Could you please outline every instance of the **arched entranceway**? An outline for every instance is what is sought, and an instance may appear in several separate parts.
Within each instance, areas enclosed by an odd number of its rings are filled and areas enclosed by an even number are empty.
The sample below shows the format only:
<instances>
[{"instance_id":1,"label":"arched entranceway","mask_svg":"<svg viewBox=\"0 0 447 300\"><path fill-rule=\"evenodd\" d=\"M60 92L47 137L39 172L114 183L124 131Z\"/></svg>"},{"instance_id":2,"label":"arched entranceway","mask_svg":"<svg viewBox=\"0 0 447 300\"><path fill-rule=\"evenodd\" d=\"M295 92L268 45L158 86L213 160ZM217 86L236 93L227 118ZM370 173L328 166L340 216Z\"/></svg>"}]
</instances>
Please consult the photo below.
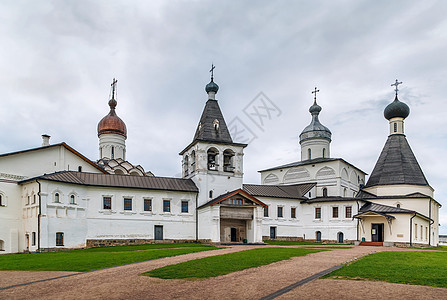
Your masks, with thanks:
<instances>
[{"instance_id":1,"label":"arched entranceway","mask_svg":"<svg viewBox=\"0 0 447 300\"><path fill-rule=\"evenodd\" d=\"M316 233L316 241L320 242L321 240L321 233L322 232L318 231Z\"/></svg>"},{"instance_id":2,"label":"arched entranceway","mask_svg":"<svg viewBox=\"0 0 447 300\"><path fill-rule=\"evenodd\" d=\"M338 243L343 243L344 241L344 236L343 232L339 232L337 236L337 239Z\"/></svg>"}]
</instances>

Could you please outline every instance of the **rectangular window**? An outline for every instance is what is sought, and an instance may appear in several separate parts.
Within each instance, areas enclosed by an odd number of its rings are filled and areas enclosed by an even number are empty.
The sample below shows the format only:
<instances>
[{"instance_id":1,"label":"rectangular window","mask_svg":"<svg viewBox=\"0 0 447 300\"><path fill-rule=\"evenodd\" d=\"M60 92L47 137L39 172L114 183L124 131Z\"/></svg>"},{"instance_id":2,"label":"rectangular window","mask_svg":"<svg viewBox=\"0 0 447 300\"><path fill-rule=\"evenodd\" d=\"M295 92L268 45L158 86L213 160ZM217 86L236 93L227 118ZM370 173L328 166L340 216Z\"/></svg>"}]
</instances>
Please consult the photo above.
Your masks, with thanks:
<instances>
[{"instance_id":1,"label":"rectangular window","mask_svg":"<svg viewBox=\"0 0 447 300\"><path fill-rule=\"evenodd\" d=\"M332 217L334 218L338 218L339 214L339 212L338 207L332 207Z\"/></svg>"},{"instance_id":2,"label":"rectangular window","mask_svg":"<svg viewBox=\"0 0 447 300\"><path fill-rule=\"evenodd\" d=\"M62 232L57 232L56 235L56 246L64 246L64 233Z\"/></svg>"},{"instance_id":3,"label":"rectangular window","mask_svg":"<svg viewBox=\"0 0 447 300\"><path fill-rule=\"evenodd\" d=\"M169 212L171 211L170 200L163 200L163 212Z\"/></svg>"},{"instance_id":4,"label":"rectangular window","mask_svg":"<svg viewBox=\"0 0 447 300\"><path fill-rule=\"evenodd\" d=\"M29 197L28 195L26 204L29 205L30 203L30 195Z\"/></svg>"},{"instance_id":5,"label":"rectangular window","mask_svg":"<svg viewBox=\"0 0 447 300\"><path fill-rule=\"evenodd\" d=\"M36 244L36 232L32 232L32 246L35 246Z\"/></svg>"},{"instance_id":6,"label":"rectangular window","mask_svg":"<svg viewBox=\"0 0 447 300\"><path fill-rule=\"evenodd\" d=\"M279 206L277 209L277 216L280 218L284 217L283 216L283 207Z\"/></svg>"},{"instance_id":7,"label":"rectangular window","mask_svg":"<svg viewBox=\"0 0 447 300\"><path fill-rule=\"evenodd\" d=\"M315 219L321 219L321 209L320 207L316 207L315 210Z\"/></svg>"},{"instance_id":8,"label":"rectangular window","mask_svg":"<svg viewBox=\"0 0 447 300\"><path fill-rule=\"evenodd\" d=\"M291 210L291 218L296 218L296 208L292 207Z\"/></svg>"},{"instance_id":9,"label":"rectangular window","mask_svg":"<svg viewBox=\"0 0 447 300\"><path fill-rule=\"evenodd\" d=\"M103 197L103 209L108 209L109 211L112 207L111 206L111 199L112 201L111 197Z\"/></svg>"},{"instance_id":10,"label":"rectangular window","mask_svg":"<svg viewBox=\"0 0 447 300\"><path fill-rule=\"evenodd\" d=\"M124 198L124 210L126 210L131 211L132 209L132 198Z\"/></svg>"},{"instance_id":11,"label":"rectangular window","mask_svg":"<svg viewBox=\"0 0 447 300\"><path fill-rule=\"evenodd\" d=\"M243 200L241 199L231 199L230 202L231 205L243 205Z\"/></svg>"},{"instance_id":12,"label":"rectangular window","mask_svg":"<svg viewBox=\"0 0 447 300\"><path fill-rule=\"evenodd\" d=\"M36 202L36 195L33 195L33 200L32 204L35 204Z\"/></svg>"},{"instance_id":13,"label":"rectangular window","mask_svg":"<svg viewBox=\"0 0 447 300\"><path fill-rule=\"evenodd\" d=\"M182 201L181 204L181 212L184 213L188 213L189 208L188 201Z\"/></svg>"},{"instance_id":14,"label":"rectangular window","mask_svg":"<svg viewBox=\"0 0 447 300\"><path fill-rule=\"evenodd\" d=\"M150 199L144 199L144 211L152 211L152 200Z\"/></svg>"},{"instance_id":15,"label":"rectangular window","mask_svg":"<svg viewBox=\"0 0 447 300\"><path fill-rule=\"evenodd\" d=\"M264 217L268 217L269 215L268 210L268 206L265 206L264 209Z\"/></svg>"},{"instance_id":16,"label":"rectangular window","mask_svg":"<svg viewBox=\"0 0 447 300\"><path fill-rule=\"evenodd\" d=\"M352 208L351 206L347 206L346 208L345 206L345 218L352 218Z\"/></svg>"}]
</instances>

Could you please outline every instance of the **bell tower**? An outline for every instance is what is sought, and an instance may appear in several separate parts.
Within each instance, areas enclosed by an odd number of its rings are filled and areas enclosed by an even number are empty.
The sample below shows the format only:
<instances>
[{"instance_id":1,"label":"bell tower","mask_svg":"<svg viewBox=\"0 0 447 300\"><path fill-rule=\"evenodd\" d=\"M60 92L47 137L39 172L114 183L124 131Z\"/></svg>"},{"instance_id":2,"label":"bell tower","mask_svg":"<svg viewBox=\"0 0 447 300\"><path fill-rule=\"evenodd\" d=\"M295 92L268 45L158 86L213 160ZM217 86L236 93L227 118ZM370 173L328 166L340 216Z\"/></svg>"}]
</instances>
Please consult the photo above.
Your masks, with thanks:
<instances>
[{"instance_id":1,"label":"bell tower","mask_svg":"<svg viewBox=\"0 0 447 300\"><path fill-rule=\"evenodd\" d=\"M182 170L183 178L191 178L200 190L198 202L199 206L227 192L242 188L243 176L243 149L248 145L244 144L234 143L232 139L216 97L219 87L214 81L214 65L212 65L211 71L211 81L206 85L205 90L209 98L206 103L196 130L193 140L180 154L183 158L182 163Z\"/></svg>"}]
</instances>

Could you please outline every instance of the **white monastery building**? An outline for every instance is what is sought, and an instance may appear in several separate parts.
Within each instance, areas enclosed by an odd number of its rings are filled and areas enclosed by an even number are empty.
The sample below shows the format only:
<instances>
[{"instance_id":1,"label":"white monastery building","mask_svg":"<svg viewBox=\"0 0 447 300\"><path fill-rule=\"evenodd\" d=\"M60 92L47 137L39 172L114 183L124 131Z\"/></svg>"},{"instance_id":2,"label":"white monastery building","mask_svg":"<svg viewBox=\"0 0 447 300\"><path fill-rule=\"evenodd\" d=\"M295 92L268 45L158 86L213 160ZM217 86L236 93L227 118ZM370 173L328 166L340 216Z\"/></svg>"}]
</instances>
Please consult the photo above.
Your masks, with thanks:
<instances>
[{"instance_id":1,"label":"white monastery building","mask_svg":"<svg viewBox=\"0 0 447 300\"><path fill-rule=\"evenodd\" d=\"M50 144L49 135L43 135L42 147L0 155L0 253L10 253L103 245L141 243L160 241L199 241L221 243L260 243L266 239L305 240L426 246L438 244L439 211L440 205L433 197L434 190L427 181L404 135L404 121L409 115L409 107L398 99L397 94L399 81L395 83L395 100L385 108L384 115L390 124L389 136L369 179L365 181L366 173L343 159L332 157L330 148L332 132L318 121L322 109L317 103L315 88L314 104L310 107L311 123L300 133L301 160L260 171L262 184L243 184L243 163L245 144L233 142L216 97L219 88L211 75L211 82L206 85L207 101L192 141L179 153L182 157L182 178L157 177L126 160L127 125L117 116L116 79L112 84L110 112L98 123L99 159L93 162L65 143Z\"/></svg>"}]
</instances>

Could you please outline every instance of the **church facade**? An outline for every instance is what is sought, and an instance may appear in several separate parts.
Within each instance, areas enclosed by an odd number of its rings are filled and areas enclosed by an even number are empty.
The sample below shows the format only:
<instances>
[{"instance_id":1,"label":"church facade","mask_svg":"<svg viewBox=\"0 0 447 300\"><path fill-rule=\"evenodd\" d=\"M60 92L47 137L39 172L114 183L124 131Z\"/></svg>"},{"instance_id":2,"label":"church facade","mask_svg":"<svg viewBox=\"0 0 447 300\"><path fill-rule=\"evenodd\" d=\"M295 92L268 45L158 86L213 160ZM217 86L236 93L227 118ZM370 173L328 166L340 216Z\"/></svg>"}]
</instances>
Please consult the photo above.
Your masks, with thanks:
<instances>
[{"instance_id":1,"label":"church facade","mask_svg":"<svg viewBox=\"0 0 447 300\"><path fill-rule=\"evenodd\" d=\"M93 162L65 143L49 144L49 136L43 135L42 147L13 152L0 155L0 253L10 253L125 243L137 243L163 241L200 241L220 243L260 243L266 239L282 239L351 242L373 242L383 244L438 245L439 205L433 197L434 190L428 183L404 135L404 120L409 114L408 106L398 100L396 83L396 98L385 110L385 117L390 123L390 135L367 182L366 173L343 159L331 157L330 144L333 133L318 120L322 109L317 103L315 88L314 104L310 107L311 123L300 133L301 161L261 170L261 184L243 184L243 162L245 145L233 141L216 98L219 88L212 78L205 88L208 98L192 141L179 153L182 157L182 178L159 177L126 160L127 127L116 113L115 79L112 85L110 112L98 123L99 159Z\"/></svg>"}]
</instances>

